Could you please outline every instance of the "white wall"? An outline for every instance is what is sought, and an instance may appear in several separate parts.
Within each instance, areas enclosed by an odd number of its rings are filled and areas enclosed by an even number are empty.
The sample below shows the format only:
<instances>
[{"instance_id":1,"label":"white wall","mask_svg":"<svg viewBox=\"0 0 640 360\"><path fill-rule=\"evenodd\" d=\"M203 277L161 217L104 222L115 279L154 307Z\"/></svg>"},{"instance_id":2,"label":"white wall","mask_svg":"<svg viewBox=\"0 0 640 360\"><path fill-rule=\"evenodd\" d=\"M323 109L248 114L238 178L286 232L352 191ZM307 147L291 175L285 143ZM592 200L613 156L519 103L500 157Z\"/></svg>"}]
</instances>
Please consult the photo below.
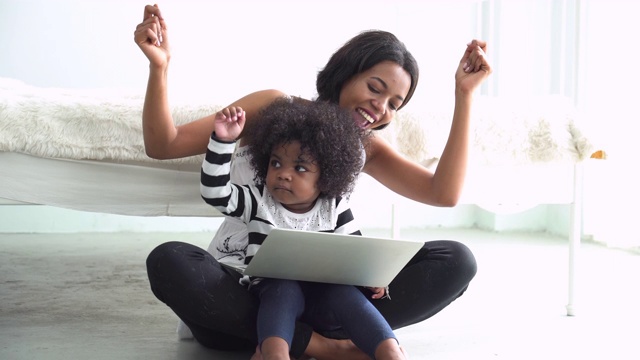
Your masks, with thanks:
<instances>
[{"instance_id":1,"label":"white wall","mask_svg":"<svg viewBox=\"0 0 640 360\"><path fill-rule=\"evenodd\" d=\"M218 103L227 103L253 91L265 88L278 88L291 94L311 97L315 95L315 76L335 50L351 37L361 31L374 28L392 31L410 48L420 63L423 78L414 104L434 106L443 102L451 103L453 92L453 73L468 41L477 36L473 1L433 1L424 3L410 0L394 1L365 0L259 1L227 1L167 0L159 4L168 25L172 47L171 90L173 98L197 96ZM47 0L0 0L0 76L16 78L37 86L90 88L95 87L119 87L144 90L148 69L146 59L133 40L134 29L142 19L143 8L147 1Z\"/></svg>"}]
</instances>

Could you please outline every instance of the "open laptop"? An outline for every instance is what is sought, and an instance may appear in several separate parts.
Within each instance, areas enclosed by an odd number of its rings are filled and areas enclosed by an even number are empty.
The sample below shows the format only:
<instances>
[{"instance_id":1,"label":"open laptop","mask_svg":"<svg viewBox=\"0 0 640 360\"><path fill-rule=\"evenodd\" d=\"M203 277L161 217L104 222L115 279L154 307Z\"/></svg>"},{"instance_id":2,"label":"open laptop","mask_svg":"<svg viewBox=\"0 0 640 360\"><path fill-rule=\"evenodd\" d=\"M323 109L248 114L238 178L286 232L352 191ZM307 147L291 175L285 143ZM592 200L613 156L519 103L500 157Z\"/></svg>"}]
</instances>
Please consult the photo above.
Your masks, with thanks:
<instances>
[{"instance_id":1,"label":"open laptop","mask_svg":"<svg viewBox=\"0 0 640 360\"><path fill-rule=\"evenodd\" d=\"M423 246L421 242L339 234L285 229L274 229L268 235L248 266L243 269L236 269L246 275L264 277L376 287L386 287L417 252Z\"/></svg>"}]
</instances>

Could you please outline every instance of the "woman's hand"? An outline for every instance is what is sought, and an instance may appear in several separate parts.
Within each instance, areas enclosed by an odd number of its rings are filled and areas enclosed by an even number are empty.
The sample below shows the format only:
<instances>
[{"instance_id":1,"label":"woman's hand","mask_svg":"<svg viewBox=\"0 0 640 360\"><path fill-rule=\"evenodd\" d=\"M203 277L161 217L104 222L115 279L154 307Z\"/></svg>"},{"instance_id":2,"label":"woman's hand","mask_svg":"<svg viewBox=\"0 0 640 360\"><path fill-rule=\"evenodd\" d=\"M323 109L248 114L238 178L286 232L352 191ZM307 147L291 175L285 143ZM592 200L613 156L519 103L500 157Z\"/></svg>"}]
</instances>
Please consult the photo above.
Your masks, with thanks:
<instances>
[{"instance_id":1,"label":"woman's hand","mask_svg":"<svg viewBox=\"0 0 640 360\"><path fill-rule=\"evenodd\" d=\"M460 62L455 75L456 83L456 90L460 91L464 94L470 94L491 74L492 70L486 54L487 50L487 46L486 42L478 40L472 40L468 45Z\"/></svg>"},{"instance_id":2,"label":"woman's hand","mask_svg":"<svg viewBox=\"0 0 640 360\"><path fill-rule=\"evenodd\" d=\"M245 115L245 111L240 107L236 106L226 108L217 112L214 119L215 127L215 135L219 140L231 142L236 140L240 135L244 126L246 118Z\"/></svg>"},{"instance_id":3,"label":"woman's hand","mask_svg":"<svg viewBox=\"0 0 640 360\"><path fill-rule=\"evenodd\" d=\"M166 24L157 5L146 5L144 11L143 22L137 25L134 35L134 39L136 43L147 57L152 65L162 67L168 64L170 57L170 51Z\"/></svg>"}]
</instances>

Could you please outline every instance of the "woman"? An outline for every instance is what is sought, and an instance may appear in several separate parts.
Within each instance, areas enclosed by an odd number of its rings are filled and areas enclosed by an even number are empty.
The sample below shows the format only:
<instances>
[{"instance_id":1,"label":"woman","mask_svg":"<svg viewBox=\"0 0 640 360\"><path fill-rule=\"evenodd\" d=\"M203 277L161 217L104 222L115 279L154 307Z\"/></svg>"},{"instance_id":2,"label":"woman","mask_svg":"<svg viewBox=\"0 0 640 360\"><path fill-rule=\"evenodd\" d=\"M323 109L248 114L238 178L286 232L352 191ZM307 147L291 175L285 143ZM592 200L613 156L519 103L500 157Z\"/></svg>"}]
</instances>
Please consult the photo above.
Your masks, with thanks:
<instances>
[{"instance_id":1,"label":"woman","mask_svg":"<svg viewBox=\"0 0 640 360\"><path fill-rule=\"evenodd\" d=\"M172 243L161 245L150 254L147 263L151 287L158 298L169 306L188 326L197 340L204 345L219 349L254 349L256 344L255 335L256 298L251 297L217 261L241 261L247 241L246 225L226 219L208 248L213 255ZM368 32L357 36L335 53L317 77L318 100L336 103L351 112L355 121L364 129L371 130L387 125L412 96L418 81L417 63L395 36L385 32ZM363 171L394 191L408 198L433 206L454 206L458 201L465 176L469 141L470 113L473 93L492 71L485 54L486 43L475 40L468 44L456 71L455 107L450 135L437 168L433 173L420 165L407 160L382 139L372 135ZM467 247L455 241L429 241L389 286L392 300L382 299L380 294L367 294L374 305L394 329L417 323L437 313L463 293L476 272L475 259ZM214 114L178 127L174 126L167 95L167 76L170 54L167 28L158 6L146 6L143 22L136 28L134 39L150 62L150 72L143 112L143 125L145 146L148 156L159 159L170 159L205 153L212 129ZM318 359L333 358L367 358L347 340L331 340L343 338L341 333L319 334L300 322L293 340L291 355L297 358L304 354ZM263 107L286 94L274 89L249 94L228 106L243 107L249 125ZM254 179L241 147L235 154L232 173L234 183L248 183Z\"/></svg>"}]
</instances>

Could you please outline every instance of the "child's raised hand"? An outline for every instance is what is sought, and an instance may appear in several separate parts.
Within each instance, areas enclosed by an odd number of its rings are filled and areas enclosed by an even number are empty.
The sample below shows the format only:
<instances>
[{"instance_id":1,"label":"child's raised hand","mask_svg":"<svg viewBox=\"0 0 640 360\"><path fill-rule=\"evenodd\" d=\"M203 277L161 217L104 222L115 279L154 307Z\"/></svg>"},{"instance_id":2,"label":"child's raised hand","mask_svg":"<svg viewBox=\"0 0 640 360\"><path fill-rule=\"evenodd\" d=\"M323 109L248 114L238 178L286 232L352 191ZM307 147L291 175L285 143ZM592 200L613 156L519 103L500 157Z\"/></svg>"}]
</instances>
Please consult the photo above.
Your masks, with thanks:
<instances>
[{"instance_id":1,"label":"child's raised hand","mask_svg":"<svg viewBox=\"0 0 640 360\"><path fill-rule=\"evenodd\" d=\"M240 107L229 107L217 112L214 119L215 125L215 135L219 140L226 141L235 141L240 135L243 129L245 122L245 111Z\"/></svg>"}]
</instances>

